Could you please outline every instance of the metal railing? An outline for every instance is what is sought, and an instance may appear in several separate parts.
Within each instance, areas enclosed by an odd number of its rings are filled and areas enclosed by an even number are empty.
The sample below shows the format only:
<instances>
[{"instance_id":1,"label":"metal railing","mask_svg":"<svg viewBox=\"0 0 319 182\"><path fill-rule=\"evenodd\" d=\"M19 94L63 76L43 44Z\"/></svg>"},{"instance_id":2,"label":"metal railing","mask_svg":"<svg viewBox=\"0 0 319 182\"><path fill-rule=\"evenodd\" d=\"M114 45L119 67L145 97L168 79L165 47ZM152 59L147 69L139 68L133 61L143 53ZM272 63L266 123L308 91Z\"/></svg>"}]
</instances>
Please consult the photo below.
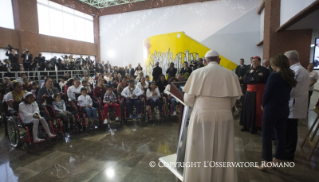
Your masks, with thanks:
<instances>
[{"instance_id":1,"label":"metal railing","mask_svg":"<svg viewBox=\"0 0 319 182\"><path fill-rule=\"evenodd\" d=\"M54 79L58 82L59 82L59 79L64 76L64 73L67 72L69 73L69 77L72 78L79 77L83 77L84 70L63 70L59 71L11 71L13 72L1 71L0 74L2 79L5 77L9 77L11 81L12 80L15 80L20 77L21 74L24 73L26 74L27 78L32 80L33 81L38 81L40 85L40 83L44 76L48 76Z\"/></svg>"}]
</instances>

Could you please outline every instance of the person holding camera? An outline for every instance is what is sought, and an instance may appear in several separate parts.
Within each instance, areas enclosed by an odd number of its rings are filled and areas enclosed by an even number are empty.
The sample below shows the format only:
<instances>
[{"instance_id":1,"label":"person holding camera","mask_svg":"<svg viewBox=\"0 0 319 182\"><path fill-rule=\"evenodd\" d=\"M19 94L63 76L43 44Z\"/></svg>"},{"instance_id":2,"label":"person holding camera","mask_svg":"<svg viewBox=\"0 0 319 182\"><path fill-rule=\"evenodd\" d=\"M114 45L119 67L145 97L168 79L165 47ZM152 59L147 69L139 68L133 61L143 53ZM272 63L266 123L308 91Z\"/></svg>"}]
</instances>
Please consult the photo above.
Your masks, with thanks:
<instances>
[{"instance_id":1,"label":"person holding camera","mask_svg":"<svg viewBox=\"0 0 319 182\"><path fill-rule=\"evenodd\" d=\"M18 54L15 53L14 47L9 44L7 49L8 49L6 52L6 57L7 55L9 59L11 63L12 63L18 66L16 70L11 70L14 71L20 71L20 69L18 59Z\"/></svg>"},{"instance_id":2,"label":"person holding camera","mask_svg":"<svg viewBox=\"0 0 319 182\"><path fill-rule=\"evenodd\" d=\"M23 58L23 66L25 71L31 71L31 65L33 57L33 55L29 53L28 49L25 49L22 55L21 54L21 58Z\"/></svg>"},{"instance_id":3,"label":"person holding camera","mask_svg":"<svg viewBox=\"0 0 319 182\"><path fill-rule=\"evenodd\" d=\"M45 57L41 55L43 54L40 52L39 53L37 57L36 56L32 65L31 63L32 68L36 70L36 68L38 68L39 71L44 71L45 67ZM36 63L38 66L38 67L36 67Z\"/></svg>"}]
</instances>

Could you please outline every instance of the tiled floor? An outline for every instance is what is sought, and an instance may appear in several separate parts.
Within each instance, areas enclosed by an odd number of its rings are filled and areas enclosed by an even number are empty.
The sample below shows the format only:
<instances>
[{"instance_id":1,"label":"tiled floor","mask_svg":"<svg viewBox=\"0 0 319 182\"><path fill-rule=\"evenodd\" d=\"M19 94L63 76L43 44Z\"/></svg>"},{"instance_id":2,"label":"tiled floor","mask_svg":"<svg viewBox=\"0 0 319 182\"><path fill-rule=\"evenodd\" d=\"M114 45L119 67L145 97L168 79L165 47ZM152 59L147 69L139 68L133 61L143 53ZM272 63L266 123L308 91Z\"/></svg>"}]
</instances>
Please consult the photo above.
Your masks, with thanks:
<instances>
[{"instance_id":1,"label":"tiled floor","mask_svg":"<svg viewBox=\"0 0 319 182\"><path fill-rule=\"evenodd\" d=\"M154 161L158 162L158 158L164 156L175 153L178 140L178 124L170 120L160 124L150 125L147 127L137 127L130 123L118 130L113 135L109 132L100 130L88 131L84 133L76 134L72 134L69 141L61 139L54 141L50 141L30 147L30 151L26 153L20 148L15 149L10 147L4 135L4 128L0 126L0 181L38 181L42 182L61 181L110 181L139 182L174 182L176 177L165 168L156 167L152 168L148 165L150 161ZM306 144L303 150L299 148L302 141L317 114L310 110L309 115L309 121L303 120L299 122L299 131L298 146L295 158L295 168L283 168L271 170L265 172L259 171L254 168L237 168L239 181L248 182L263 181L268 182L305 181L319 181L319 152L317 149L310 163L306 161L307 157L310 151L310 147ZM240 127L238 123L238 115L235 113L235 130L236 152L237 161L261 162L261 138L259 133L253 135L246 132L240 132ZM311 109L319 97L319 93L315 92L312 97Z\"/></svg>"}]
</instances>

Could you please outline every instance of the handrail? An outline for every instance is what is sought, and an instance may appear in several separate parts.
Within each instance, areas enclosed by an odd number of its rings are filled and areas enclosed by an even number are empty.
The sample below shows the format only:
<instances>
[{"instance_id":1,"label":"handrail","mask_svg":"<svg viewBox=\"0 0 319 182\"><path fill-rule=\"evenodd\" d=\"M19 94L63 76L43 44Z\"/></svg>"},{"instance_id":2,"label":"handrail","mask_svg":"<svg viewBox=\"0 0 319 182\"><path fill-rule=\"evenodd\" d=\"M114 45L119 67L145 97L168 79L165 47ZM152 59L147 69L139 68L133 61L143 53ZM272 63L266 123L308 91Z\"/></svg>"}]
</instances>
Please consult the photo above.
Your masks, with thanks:
<instances>
[{"instance_id":1,"label":"handrail","mask_svg":"<svg viewBox=\"0 0 319 182\"><path fill-rule=\"evenodd\" d=\"M55 78L56 81L59 82L59 78L60 78L65 74L63 73L68 72L70 76L70 78L78 77L82 77L84 75L83 73L87 70L63 70L59 71L14 71L10 72L6 71L0 71L1 78L8 77L11 79L9 80L14 80L19 77L20 72L21 73L24 73L28 76L26 77L32 80L32 81L36 81L36 77L39 84L40 86L42 78L42 76L48 76L52 78L56 77Z\"/></svg>"}]
</instances>

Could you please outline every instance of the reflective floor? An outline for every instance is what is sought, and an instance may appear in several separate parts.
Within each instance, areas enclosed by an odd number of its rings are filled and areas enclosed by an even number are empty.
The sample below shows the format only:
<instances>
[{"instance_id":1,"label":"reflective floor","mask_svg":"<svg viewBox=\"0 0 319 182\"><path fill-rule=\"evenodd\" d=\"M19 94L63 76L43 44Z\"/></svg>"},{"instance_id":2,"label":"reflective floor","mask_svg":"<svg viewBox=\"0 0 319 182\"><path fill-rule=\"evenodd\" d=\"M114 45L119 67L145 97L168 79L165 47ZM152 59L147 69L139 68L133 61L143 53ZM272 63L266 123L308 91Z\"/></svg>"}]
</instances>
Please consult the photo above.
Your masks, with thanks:
<instances>
[{"instance_id":1,"label":"reflective floor","mask_svg":"<svg viewBox=\"0 0 319 182\"><path fill-rule=\"evenodd\" d=\"M60 181L107 181L140 182L173 182L176 180L174 175L165 168L156 167L152 168L149 165L150 161L158 162L158 158L164 156L175 153L178 140L178 124L172 120L145 127L139 127L129 123L120 129L114 132L114 135L110 132L99 130L88 131L78 134L72 134L69 140L59 139L56 141L50 141L34 146L29 146L29 152L25 153L22 148L12 149L4 136L4 128L0 125L0 181L39 181L43 182ZM310 152L310 147L307 143L302 151L300 148L301 143L312 122L316 116L314 112L310 110L309 117L309 121L303 120L299 122L299 131L298 146L295 158L295 167L275 169L264 172L258 170L254 168L237 168L238 176L239 181L248 182L263 181L268 182L305 181L319 181L319 151L316 150L311 162L307 162L307 157ZM238 123L238 116L236 113L234 123L235 127L236 153L237 161L259 162L262 160L261 155L261 138L259 133L253 135L246 132L240 132L240 127ZM319 93L314 93L312 97L312 102L310 108L312 108L319 97Z\"/></svg>"}]
</instances>

